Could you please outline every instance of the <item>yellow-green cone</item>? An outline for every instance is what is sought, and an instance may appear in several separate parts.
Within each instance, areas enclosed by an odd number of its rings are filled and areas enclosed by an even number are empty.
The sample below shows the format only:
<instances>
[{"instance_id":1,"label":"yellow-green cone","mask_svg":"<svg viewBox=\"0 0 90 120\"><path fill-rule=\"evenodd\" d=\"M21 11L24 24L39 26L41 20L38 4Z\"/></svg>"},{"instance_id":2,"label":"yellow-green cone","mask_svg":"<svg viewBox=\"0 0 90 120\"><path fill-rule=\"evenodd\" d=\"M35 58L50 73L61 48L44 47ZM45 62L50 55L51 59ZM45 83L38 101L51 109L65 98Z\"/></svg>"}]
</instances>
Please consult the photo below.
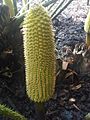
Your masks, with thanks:
<instances>
[{"instance_id":1,"label":"yellow-green cone","mask_svg":"<svg viewBox=\"0 0 90 120\"><path fill-rule=\"evenodd\" d=\"M26 16L24 20L23 28L24 36L24 50L25 62L26 84L26 88L28 96L32 99L30 100L32 100L36 102L44 102L51 98L54 92L55 84L55 59L54 42L54 36L52 30L52 25L51 20L47 13L43 7L39 5L37 5L33 7Z\"/></svg>"},{"instance_id":2,"label":"yellow-green cone","mask_svg":"<svg viewBox=\"0 0 90 120\"><path fill-rule=\"evenodd\" d=\"M85 21L84 29L86 33L86 42L87 46L90 46L90 12L89 10L87 17Z\"/></svg>"},{"instance_id":3,"label":"yellow-green cone","mask_svg":"<svg viewBox=\"0 0 90 120\"><path fill-rule=\"evenodd\" d=\"M90 10L87 15L86 21L85 19L84 29L86 33L90 33Z\"/></svg>"}]
</instances>

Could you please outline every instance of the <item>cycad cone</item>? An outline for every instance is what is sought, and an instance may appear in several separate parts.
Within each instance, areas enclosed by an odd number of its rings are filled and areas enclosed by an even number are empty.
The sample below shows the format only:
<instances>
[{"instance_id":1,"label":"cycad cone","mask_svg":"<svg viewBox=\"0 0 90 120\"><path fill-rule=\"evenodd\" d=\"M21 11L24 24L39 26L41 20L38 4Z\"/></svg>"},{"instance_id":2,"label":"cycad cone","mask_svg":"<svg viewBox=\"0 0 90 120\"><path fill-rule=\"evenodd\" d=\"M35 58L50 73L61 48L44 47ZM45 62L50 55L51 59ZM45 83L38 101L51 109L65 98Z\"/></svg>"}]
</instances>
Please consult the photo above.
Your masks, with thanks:
<instances>
[{"instance_id":1,"label":"cycad cone","mask_svg":"<svg viewBox=\"0 0 90 120\"><path fill-rule=\"evenodd\" d=\"M32 100L36 102L44 102L51 98L54 92L55 82L55 59L54 42L54 36L52 30L52 24L50 18L47 13L43 7L39 5L35 5L29 12L26 16L24 20L23 28L24 36L24 49L25 63L26 69L25 67L26 77L26 90L28 95L31 99Z\"/></svg>"},{"instance_id":2,"label":"cycad cone","mask_svg":"<svg viewBox=\"0 0 90 120\"><path fill-rule=\"evenodd\" d=\"M87 16L87 17L85 21L84 29L86 33L86 42L87 46L90 46L90 9Z\"/></svg>"}]
</instances>

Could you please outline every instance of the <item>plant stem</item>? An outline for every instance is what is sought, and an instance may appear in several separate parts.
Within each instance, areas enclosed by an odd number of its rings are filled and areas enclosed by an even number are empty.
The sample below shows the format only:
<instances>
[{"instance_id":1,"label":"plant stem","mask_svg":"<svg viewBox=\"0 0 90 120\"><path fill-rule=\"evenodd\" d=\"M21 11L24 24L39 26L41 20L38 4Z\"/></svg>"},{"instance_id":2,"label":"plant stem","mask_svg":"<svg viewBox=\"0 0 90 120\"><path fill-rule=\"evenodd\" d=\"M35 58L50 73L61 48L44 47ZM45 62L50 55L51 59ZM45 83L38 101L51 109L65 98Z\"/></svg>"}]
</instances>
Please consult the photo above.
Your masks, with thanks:
<instances>
[{"instance_id":1,"label":"plant stem","mask_svg":"<svg viewBox=\"0 0 90 120\"><path fill-rule=\"evenodd\" d=\"M14 10L16 16L17 13L17 1L15 0L13 0Z\"/></svg>"},{"instance_id":2,"label":"plant stem","mask_svg":"<svg viewBox=\"0 0 90 120\"><path fill-rule=\"evenodd\" d=\"M37 118L37 120L45 120L45 112L44 103L35 103L36 112Z\"/></svg>"},{"instance_id":3,"label":"plant stem","mask_svg":"<svg viewBox=\"0 0 90 120\"><path fill-rule=\"evenodd\" d=\"M87 46L90 46L90 33L87 33L86 36L86 42Z\"/></svg>"}]
</instances>

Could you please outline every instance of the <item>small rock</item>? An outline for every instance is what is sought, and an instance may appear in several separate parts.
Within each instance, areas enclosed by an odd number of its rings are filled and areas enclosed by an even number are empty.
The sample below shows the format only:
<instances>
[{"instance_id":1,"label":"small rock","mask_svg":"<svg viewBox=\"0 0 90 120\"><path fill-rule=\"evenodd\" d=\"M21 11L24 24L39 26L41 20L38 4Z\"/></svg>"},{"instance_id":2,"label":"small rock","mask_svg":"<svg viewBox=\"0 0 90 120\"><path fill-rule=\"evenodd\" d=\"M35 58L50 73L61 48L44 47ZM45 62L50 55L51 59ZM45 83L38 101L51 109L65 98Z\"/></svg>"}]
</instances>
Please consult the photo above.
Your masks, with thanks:
<instances>
[{"instance_id":1,"label":"small rock","mask_svg":"<svg viewBox=\"0 0 90 120\"><path fill-rule=\"evenodd\" d=\"M76 99L74 98L70 98L69 101L70 104L76 102Z\"/></svg>"}]
</instances>

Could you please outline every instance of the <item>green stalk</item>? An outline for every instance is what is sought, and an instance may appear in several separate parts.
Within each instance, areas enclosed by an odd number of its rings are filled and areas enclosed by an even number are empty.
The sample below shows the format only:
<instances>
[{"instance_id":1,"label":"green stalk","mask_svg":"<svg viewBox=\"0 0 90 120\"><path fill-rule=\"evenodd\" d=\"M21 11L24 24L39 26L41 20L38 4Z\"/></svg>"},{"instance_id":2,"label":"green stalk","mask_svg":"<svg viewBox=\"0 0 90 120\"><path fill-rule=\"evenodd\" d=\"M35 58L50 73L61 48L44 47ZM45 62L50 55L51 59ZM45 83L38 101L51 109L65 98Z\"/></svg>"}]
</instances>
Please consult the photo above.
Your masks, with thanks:
<instances>
[{"instance_id":1,"label":"green stalk","mask_svg":"<svg viewBox=\"0 0 90 120\"><path fill-rule=\"evenodd\" d=\"M28 120L23 116L19 114L19 113L14 111L9 108L8 109L5 105L1 105L0 103L0 114L4 115L3 116L12 118L14 120Z\"/></svg>"},{"instance_id":2,"label":"green stalk","mask_svg":"<svg viewBox=\"0 0 90 120\"><path fill-rule=\"evenodd\" d=\"M23 12L27 10L27 6L26 8L25 6L27 2L27 0L22 0L22 4L24 8L25 7L23 11Z\"/></svg>"},{"instance_id":3,"label":"green stalk","mask_svg":"<svg viewBox=\"0 0 90 120\"><path fill-rule=\"evenodd\" d=\"M86 41L85 41L88 47L89 45L90 47L90 9L89 11L86 18L84 26L84 29L86 33Z\"/></svg>"},{"instance_id":4,"label":"green stalk","mask_svg":"<svg viewBox=\"0 0 90 120\"><path fill-rule=\"evenodd\" d=\"M14 0L3 0L3 4L7 5L9 7L10 11L10 15L11 17L15 16L14 6L13 1Z\"/></svg>"},{"instance_id":5,"label":"green stalk","mask_svg":"<svg viewBox=\"0 0 90 120\"><path fill-rule=\"evenodd\" d=\"M86 42L87 46L90 46L90 33L86 33Z\"/></svg>"},{"instance_id":6,"label":"green stalk","mask_svg":"<svg viewBox=\"0 0 90 120\"><path fill-rule=\"evenodd\" d=\"M17 0L13 0L14 8L15 16L17 13Z\"/></svg>"},{"instance_id":7,"label":"green stalk","mask_svg":"<svg viewBox=\"0 0 90 120\"><path fill-rule=\"evenodd\" d=\"M37 103L36 102L35 107L37 118L37 120L45 120L45 112L44 103Z\"/></svg>"}]
</instances>

